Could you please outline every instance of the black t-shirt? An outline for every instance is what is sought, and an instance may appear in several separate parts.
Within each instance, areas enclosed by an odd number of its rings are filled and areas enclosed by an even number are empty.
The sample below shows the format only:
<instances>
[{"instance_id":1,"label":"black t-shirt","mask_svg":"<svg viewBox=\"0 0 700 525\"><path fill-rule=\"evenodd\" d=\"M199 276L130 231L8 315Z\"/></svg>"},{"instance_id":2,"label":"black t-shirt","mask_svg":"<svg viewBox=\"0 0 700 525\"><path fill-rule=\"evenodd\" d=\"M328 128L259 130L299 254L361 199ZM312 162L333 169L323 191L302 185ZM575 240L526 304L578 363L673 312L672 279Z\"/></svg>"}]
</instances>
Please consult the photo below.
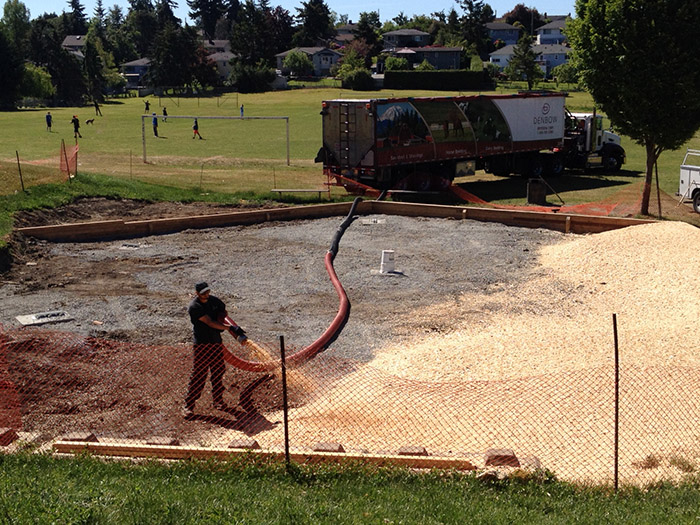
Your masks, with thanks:
<instances>
[{"instance_id":1,"label":"black t-shirt","mask_svg":"<svg viewBox=\"0 0 700 525\"><path fill-rule=\"evenodd\" d=\"M206 343L222 343L221 331L212 328L198 319L207 314L213 321L218 321L220 315L226 312L225 304L218 298L210 295L207 303L201 303L198 297L194 298L189 305L188 310L193 327L194 342L199 344Z\"/></svg>"}]
</instances>

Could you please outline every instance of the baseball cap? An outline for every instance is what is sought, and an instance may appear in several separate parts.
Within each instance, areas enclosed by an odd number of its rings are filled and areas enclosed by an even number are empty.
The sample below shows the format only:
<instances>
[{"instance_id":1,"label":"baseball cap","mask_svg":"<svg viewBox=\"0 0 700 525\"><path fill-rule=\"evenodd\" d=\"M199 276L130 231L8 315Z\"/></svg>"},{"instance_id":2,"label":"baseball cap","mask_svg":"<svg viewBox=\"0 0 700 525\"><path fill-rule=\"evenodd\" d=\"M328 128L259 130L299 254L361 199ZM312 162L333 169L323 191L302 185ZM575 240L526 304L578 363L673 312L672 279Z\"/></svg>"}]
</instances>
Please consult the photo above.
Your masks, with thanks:
<instances>
[{"instance_id":1,"label":"baseball cap","mask_svg":"<svg viewBox=\"0 0 700 525\"><path fill-rule=\"evenodd\" d=\"M202 294L208 291L210 291L210 289L209 285L205 282L200 282L195 285L195 289L198 294Z\"/></svg>"}]
</instances>

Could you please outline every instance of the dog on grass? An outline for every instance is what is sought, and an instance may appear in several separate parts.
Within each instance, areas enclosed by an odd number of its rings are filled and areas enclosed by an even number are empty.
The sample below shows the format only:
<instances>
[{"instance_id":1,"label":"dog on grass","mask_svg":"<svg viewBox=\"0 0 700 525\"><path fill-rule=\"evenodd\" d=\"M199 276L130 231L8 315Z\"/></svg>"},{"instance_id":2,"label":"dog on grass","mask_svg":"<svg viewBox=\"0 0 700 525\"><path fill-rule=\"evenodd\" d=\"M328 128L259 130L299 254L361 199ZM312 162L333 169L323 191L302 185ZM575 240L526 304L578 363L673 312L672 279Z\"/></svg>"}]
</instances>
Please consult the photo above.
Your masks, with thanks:
<instances>
[{"instance_id":1,"label":"dog on grass","mask_svg":"<svg viewBox=\"0 0 700 525\"><path fill-rule=\"evenodd\" d=\"M94 124L94 118L90 118L92 119L88 119L85 121L86 125L93 124Z\"/></svg>"}]
</instances>

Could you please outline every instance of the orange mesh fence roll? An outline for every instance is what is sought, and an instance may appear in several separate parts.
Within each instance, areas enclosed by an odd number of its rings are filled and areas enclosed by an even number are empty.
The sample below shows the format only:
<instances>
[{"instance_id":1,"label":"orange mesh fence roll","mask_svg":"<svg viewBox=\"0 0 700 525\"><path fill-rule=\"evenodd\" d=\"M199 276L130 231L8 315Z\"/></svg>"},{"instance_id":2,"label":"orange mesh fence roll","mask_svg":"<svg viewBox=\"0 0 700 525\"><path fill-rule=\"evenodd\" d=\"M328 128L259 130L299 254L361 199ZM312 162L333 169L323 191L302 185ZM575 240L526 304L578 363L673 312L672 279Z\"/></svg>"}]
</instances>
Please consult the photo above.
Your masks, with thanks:
<instances>
[{"instance_id":1,"label":"orange mesh fence roll","mask_svg":"<svg viewBox=\"0 0 700 525\"><path fill-rule=\"evenodd\" d=\"M495 450L511 455L520 467L547 469L563 480L612 484L615 454L615 371L612 365L554 374L496 381L432 382L402 378L379 370L366 362L336 358L328 351L299 367L289 370L289 444L292 451L309 452L321 443L339 444L347 453L396 455L408 450L438 457L465 458L479 468L488 468L487 451ZM186 447L228 447L234 440L253 439L264 450L284 451L282 374L257 374L226 366L223 381L223 406L217 404L211 383L211 369L191 415L183 415L193 367L192 345L160 347L98 339L69 333L32 329L5 331L0 356L0 428L17 430L19 439L6 448L25 441L45 446L72 433L94 434L101 443L145 443L154 436L169 437ZM620 482L641 485L663 480L677 480L699 468L700 456L696 425L700 415L700 370L691 367L622 367L620 371L619 450ZM228 349L252 361L261 350L233 344ZM279 349L273 344L259 346L273 359L279 359Z\"/></svg>"},{"instance_id":2,"label":"orange mesh fence roll","mask_svg":"<svg viewBox=\"0 0 700 525\"><path fill-rule=\"evenodd\" d=\"M68 177L77 174L77 159L79 148L78 144L71 146L66 146L62 143L60 155L60 171Z\"/></svg>"}]
</instances>

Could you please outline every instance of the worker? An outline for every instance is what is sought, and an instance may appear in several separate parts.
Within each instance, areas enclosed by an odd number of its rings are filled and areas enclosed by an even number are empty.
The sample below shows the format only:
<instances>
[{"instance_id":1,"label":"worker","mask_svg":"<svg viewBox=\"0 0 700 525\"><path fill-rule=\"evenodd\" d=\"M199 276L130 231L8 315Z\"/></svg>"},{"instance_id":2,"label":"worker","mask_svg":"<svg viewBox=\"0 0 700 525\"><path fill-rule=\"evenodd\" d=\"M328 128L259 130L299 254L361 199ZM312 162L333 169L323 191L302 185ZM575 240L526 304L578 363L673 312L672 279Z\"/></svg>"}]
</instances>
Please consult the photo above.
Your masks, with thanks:
<instances>
[{"instance_id":1,"label":"worker","mask_svg":"<svg viewBox=\"0 0 700 525\"><path fill-rule=\"evenodd\" d=\"M226 306L224 302L212 295L209 285L205 282L200 282L195 285L195 295L188 307L188 311L193 327L193 366L188 391L182 413L186 419L191 419L194 415L195 404L202 392L209 372L212 386L213 405L215 409L223 411L231 411L223 399L224 390L223 377L225 372L224 349L221 333L231 328L219 321L226 316ZM244 330L236 326L232 332L239 342L244 342L246 338Z\"/></svg>"}]
</instances>

